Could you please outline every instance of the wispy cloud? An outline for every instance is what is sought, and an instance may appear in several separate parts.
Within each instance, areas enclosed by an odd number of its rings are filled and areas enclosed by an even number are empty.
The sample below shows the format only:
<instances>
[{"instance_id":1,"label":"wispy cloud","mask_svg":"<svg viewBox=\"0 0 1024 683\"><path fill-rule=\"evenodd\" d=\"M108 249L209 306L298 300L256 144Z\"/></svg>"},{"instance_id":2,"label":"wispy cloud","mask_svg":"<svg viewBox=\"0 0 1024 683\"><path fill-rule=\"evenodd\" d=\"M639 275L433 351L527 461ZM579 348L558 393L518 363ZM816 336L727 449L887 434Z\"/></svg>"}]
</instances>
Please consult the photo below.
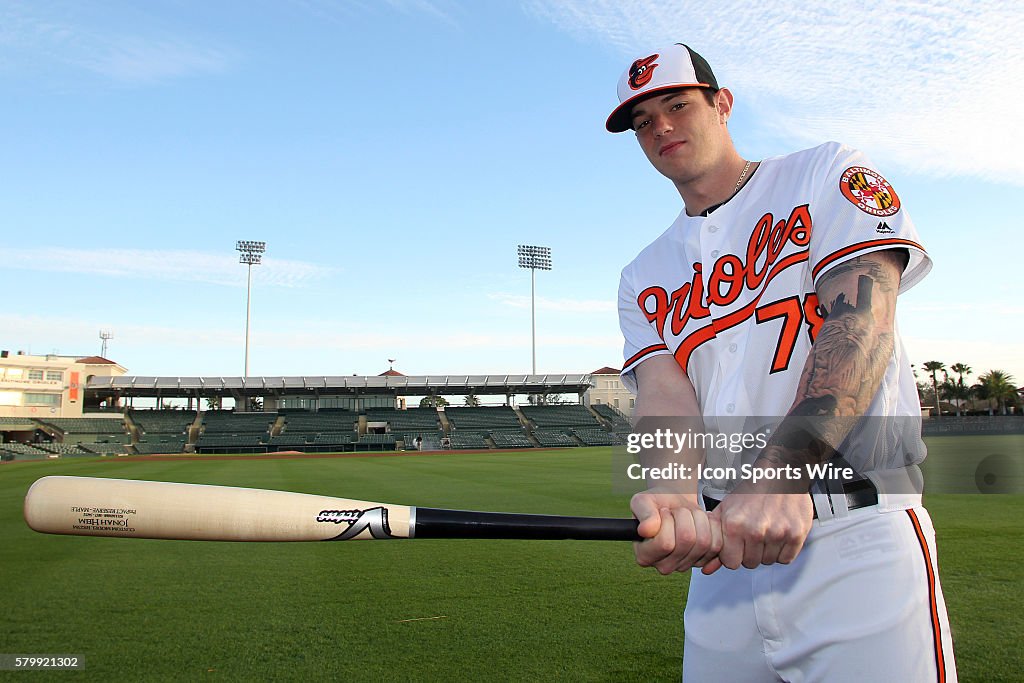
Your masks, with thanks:
<instances>
[{"instance_id":1,"label":"wispy cloud","mask_svg":"<svg viewBox=\"0 0 1024 683\"><path fill-rule=\"evenodd\" d=\"M334 358L340 353L379 352L383 348L400 355L404 352L457 352L474 350L491 352L518 351L529 347L529 335L488 334L469 329L448 329L439 323L437 331L425 328L422 335L412 339L405 331L381 332L348 324L342 328L324 324L311 318L305 321L292 320L289 329L260 329L255 337L257 346L279 353L304 353L307 357ZM94 341L98 329L114 329L119 348L145 349L152 355L154 349L203 349L207 351L238 349L243 331L236 326L197 326L140 324L124 318L98 320L64 316L28 315L0 313L0 329L16 331L16 338L4 338L4 344L23 343L49 344L44 348L35 348L36 352L48 352L55 344L59 351L70 350L71 345ZM545 335L541 341L541 348L600 348L616 352L622 341L618 335Z\"/></svg>"},{"instance_id":2,"label":"wispy cloud","mask_svg":"<svg viewBox=\"0 0 1024 683\"><path fill-rule=\"evenodd\" d=\"M616 309L615 301L566 299L552 299L541 297L536 297L536 308L540 310L560 312L589 313L614 313ZM490 299L508 307L524 309L530 307L531 303L530 297L503 293L488 294Z\"/></svg>"},{"instance_id":3,"label":"wispy cloud","mask_svg":"<svg viewBox=\"0 0 1024 683\"><path fill-rule=\"evenodd\" d=\"M169 39L152 41L126 36L115 41L104 50L93 54L82 54L76 60L81 66L118 81L139 83L150 82L197 73L219 73L226 70L229 60L223 51L217 48Z\"/></svg>"},{"instance_id":4,"label":"wispy cloud","mask_svg":"<svg viewBox=\"0 0 1024 683\"><path fill-rule=\"evenodd\" d=\"M395 11L407 15L421 15L454 26L458 26L456 19L457 5L451 0L386 0L382 2L371 0L290 0L293 4L321 19L341 23L358 14L376 11Z\"/></svg>"},{"instance_id":5,"label":"wispy cloud","mask_svg":"<svg viewBox=\"0 0 1024 683\"><path fill-rule=\"evenodd\" d=\"M237 259L230 255L186 250L96 249L53 248L0 248L0 260L6 268L51 272L73 273L147 280L193 282L234 287L245 287L245 279L240 277ZM329 276L333 269L306 262L282 259L265 258L260 266L253 270L253 280L265 285L290 288L302 286L309 281Z\"/></svg>"},{"instance_id":6,"label":"wispy cloud","mask_svg":"<svg viewBox=\"0 0 1024 683\"><path fill-rule=\"evenodd\" d=\"M809 0L780 4L726 0L716 3L667 3L660 0L522 0L530 12L585 41L599 41L612 45L624 55L674 42L685 42L708 58L722 84L731 88L744 106L757 113L764 133L806 145L834 138L874 150L908 169L940 176L967 175L1024 186L1024 136L1020 136L1020 112L1013 102L1024 81L1024 13L1014 0L979 0L972 2L901 0L868 6L855 3L825 3ZM609 93L616 74L609 74Z\"/></svg>"},{"instance_id":7,"label":"wispy cloud","mask_svg":"<svg viewBox=\"0 0 1024 683\"><path fill-rule=\"evenodd\" d=\"M142 30L131 34L103 28L92 28L85 20L69 20L43 5L10 3L0 6L0 55L8 68L20 65L34 68L54 62L86 70L120 83L131 84L144 84L195 74L226 72L235 58L229 49L203 40L154 30ZM73 16L77 12L59 12Z\"/></svg>"},{"instance_id":8,"label":"wispy cloud","mask_svg":"<svg viewBox=\"0 0 1024 683\"><path fill-rule=\"evenodd\" d=\"M32 352L82 353L86 346L92 346L98 329L114 329L117 344L123 348L134 347L145 349L174 347L179 348L233 348L238 346L242 334L240 330L199 326L168 325L164 326L137 324L121 318L99 320L60 316L8 314L0 313L0 329L9 330L3 339L4 344L28 344Z\"/></svg>"},{"instance_id":9,"label":"wispy cloud","mask_svg":"<svg viewBox=\"0 0 1024 683\"><path fill-rule=\"evenodd\" d=\"M407 13L414 13L425 14L453 25L455 24L451 11L444 8L443 3L436 0L386 0L387 4L394 9Z\"/></svg>"}]
</instances>

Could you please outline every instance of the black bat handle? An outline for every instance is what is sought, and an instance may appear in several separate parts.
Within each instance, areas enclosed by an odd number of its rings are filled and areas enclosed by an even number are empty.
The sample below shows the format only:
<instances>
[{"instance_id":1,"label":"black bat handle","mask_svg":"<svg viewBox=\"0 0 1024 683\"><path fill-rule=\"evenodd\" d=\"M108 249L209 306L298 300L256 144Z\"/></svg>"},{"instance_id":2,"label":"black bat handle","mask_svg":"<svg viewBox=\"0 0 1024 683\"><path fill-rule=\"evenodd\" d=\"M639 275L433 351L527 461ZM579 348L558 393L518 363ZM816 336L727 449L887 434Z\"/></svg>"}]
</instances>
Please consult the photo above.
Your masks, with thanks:
<instances>
[{"instance_id":1,"label":"black bat handle","mask_svg":"<svg viewBox=\"0 0 1024 683\"><path fill-rule=\"evenodd\" d=\"M509 513L483 512L416 507L413 537L418 538L535 539L613 540L642 541L637 532L637 519L581 517Z\"/></svg>"}]
</instances>

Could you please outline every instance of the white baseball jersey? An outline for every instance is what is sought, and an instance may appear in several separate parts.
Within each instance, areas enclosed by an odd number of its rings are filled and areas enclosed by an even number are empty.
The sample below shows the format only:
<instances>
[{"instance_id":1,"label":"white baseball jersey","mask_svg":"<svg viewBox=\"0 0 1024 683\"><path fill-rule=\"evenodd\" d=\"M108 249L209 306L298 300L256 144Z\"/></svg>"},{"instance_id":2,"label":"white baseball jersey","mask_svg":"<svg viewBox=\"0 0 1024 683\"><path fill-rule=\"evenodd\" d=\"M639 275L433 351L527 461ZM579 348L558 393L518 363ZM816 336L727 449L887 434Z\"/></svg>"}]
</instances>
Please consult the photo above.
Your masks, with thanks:
<instances>
[{"instance_id":1,"label":"white baseball jersey","mask_svg":"<svg viewBox=\"0 0 1024 683\"><path fill-rule=\"evenodd\" d=\"M625 339L623 383L636 393L635 366L655 355L672 354L691 380L706 419L748 416L785 416L791 408L811 345L823 320L814 285L830 268L868 252L894 248L908 249L911 259L901 278L901 293L922 279L932 265L894 189L860 152L833 141L808 150L763 160L752 177L735 196L706 216L689 217L685 211L622 271L618 301L620 324ZM898 337L880 389L866 414L891 418L921 415L913 372ZM924 459L923 447L906 450L895 436L882 446L850 448L851 464L860 472L904 467Z\"/></svg>"},{"instance_id":2,"label":"white baseball jersey","mask_svg":"<svg viewBox=\"0 0 1024 683\"><path fill-rule=\"evenodd\" d=\"M704 217L681 216L622 271L618 306L625 343L624 384L636 393L635 367L653 355L672 354L692 381L706 424L752 417L782 417L790 411L815 334L823 322L814 287L822 275L843 262L869 252L900 247L911 254L899 291L910 289L932 266L894 189L861 153L836 142L762 162L751 179L733 198ZM824 505L815 497L816 520L795 562L719 571L710 576L692 570L685 616L684 681L743 680L835 682L957 680L949 625L938 577L933 530L918 495L890 496L879 486L879 504L850 510L841 494ZM901 419L906 428L920 412L913 372L897 334L893 355L867 414L875 417L871 429L858 429L842 448L847 461L878 484L883 475L912 471L924 456L919 431L894 429ZM865 594L875 598L869 607L862 604ZM713 482L701 490L717 490Z\"/></svg>"}]
</instances>

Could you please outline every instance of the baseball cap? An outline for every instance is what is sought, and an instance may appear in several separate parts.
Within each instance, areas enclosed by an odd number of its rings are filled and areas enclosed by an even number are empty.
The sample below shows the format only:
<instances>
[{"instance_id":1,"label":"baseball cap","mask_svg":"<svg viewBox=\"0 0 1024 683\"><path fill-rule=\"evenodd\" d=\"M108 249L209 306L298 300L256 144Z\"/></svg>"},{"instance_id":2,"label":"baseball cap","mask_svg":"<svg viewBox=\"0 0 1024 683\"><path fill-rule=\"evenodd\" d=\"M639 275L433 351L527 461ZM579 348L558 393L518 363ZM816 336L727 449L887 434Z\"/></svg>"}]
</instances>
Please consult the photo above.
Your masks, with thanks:
<instances>
[{"instance_id":1,"label":"baseball cap","mask_svg":"<svg viewBox=\"0 0 1024 683\"><path fill-rule=\"evenodd\" d=\"M705 87L717 91L719 87L707 60L681 42L668 47L640 57L633 62L619 80L617 92L620 103L607 119L606 126L608 131L616 133L631 129L631 107L640 100L653 94L691 87Z\"/></svg>"}]
</instances>

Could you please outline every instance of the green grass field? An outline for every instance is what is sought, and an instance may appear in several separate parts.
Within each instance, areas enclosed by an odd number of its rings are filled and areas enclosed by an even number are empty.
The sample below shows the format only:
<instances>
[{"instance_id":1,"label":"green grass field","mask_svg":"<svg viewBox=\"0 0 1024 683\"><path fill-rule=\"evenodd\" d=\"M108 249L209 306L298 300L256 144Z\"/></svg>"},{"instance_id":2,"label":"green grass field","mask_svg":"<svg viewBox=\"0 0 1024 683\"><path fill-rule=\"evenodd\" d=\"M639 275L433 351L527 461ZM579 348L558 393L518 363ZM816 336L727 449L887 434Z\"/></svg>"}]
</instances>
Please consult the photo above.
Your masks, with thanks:
<instances>
[{"instance_id":1,"label":"green grass field","mask_svg":"<svg viewBox=\"0 0 1024 683\"><path fill-rule=\"evenodd\" d=\"M359 681L406 680L509 680L678 681L683 638L681 611L688 579L683 575L664 577L636 566L628 543L441 540L304 544L233 544L45 536L30 531L22 521L21 504L29 484L41 475L62 474L176 481L258 487L439 507L612 516L628 515L628 497L611 493L609 448L513 453L319 459L146 461L127 458L64 460L0 465L0 564L3 584L0 653L84 654L83 672L26 673L0 672L0 677L38 677L87 680L296 679ZM942 579L953 626L962 681L1020 681L1024 670L1018 644L1024 639L1022 580L1024 496L940 495L926 499L938 530ZM979 447L967 436L932 449L935 460ZM984 447L1020 449L1019 440Z\"/></svg>"}]
</instances>

